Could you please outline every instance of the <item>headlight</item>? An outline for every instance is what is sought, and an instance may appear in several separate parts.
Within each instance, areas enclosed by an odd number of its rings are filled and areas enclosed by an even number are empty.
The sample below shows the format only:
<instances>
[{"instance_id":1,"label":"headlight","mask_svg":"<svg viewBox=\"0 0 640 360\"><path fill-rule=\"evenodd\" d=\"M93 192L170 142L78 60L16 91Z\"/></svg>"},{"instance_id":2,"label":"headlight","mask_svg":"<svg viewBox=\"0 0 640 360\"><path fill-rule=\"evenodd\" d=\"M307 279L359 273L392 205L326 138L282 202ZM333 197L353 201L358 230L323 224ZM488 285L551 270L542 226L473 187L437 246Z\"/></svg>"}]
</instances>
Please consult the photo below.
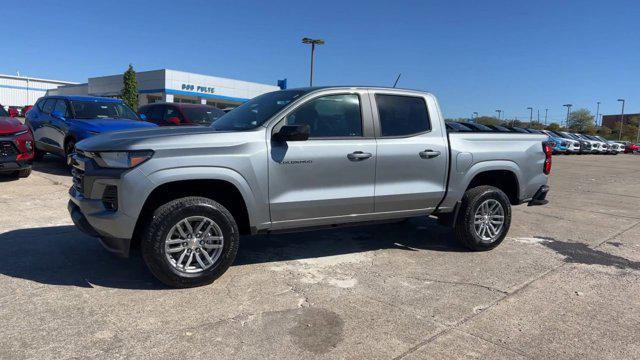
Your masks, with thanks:
<instances>
[{"instance_id":1,"label":"headlight","mask_svg":"<svg viewBox=\"0 0 640 360\"><path fill-rule=\"evenodd\" d=\"M132 151L130 152L98 152L94 158L99 166L107 168L118 168L125 169L132 168L146 161L152 157L154 151Z\"/></svg>"}]
</instances>

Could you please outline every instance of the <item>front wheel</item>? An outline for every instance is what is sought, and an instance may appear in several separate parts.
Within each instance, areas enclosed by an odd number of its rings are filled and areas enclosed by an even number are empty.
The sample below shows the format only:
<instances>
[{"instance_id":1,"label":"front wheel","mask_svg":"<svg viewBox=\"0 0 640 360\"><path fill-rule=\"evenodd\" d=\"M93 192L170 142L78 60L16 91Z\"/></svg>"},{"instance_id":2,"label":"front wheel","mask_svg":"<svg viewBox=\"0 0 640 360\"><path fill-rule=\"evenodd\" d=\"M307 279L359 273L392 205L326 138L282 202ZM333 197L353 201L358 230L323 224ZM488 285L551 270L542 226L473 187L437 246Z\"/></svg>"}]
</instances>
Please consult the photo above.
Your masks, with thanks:
<instances>
[{"instance_id":1,"label":"front wheel","mask_svg":"<svg viewBox=\"0 0 640 360\"><path fill-rule=\"evenodd\" d=\"M505 193L496 187L490 186L480 186L467 190L464 194L454 230L456 239L463 245L468 248L475 251L483 251L492 249L498 246L505 238L510 226L511 214L511 208L509 200Z\"/></svg>"},{"instance_id":2,"label":"front wheel","mask_svg":"<svg viewBox=\"0 0 640 360\"><path fill-rule=\"evenodd\" d=\"M171 201L161 206L155 211L142 239L141 248L144 261L155 277L168 286L180 288L199 286L211 283L225 272L234 261L239 245L239 233L237 225L231 213L224 207L211 199L200 197L186 197Z\"/></svg>"}]
</instances>

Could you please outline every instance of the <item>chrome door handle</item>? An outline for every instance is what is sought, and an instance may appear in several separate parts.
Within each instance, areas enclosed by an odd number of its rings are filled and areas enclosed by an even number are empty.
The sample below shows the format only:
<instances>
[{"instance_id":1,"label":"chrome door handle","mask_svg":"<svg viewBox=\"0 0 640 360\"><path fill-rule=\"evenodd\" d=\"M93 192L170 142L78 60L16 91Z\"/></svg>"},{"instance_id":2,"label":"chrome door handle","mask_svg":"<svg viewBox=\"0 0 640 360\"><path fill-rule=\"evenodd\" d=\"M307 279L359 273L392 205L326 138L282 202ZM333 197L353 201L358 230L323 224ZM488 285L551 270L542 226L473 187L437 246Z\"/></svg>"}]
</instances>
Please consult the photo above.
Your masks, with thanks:
<instances>
[{"instance_id":1,"label":"chrome door handle","mask_svg":"<svg viewBox=\"0 0 640 360\"><path fill-rule=\"evenodd\" d=\"M359 161L367 159L371 157L372 155L371 153L359 151L356 151L347 155L347 158L352 161Z\"/></svg>"},{"instance_id":2,"label":"chrome door handle","mask_svg":"<svg viewBox=\"0 0 640 360\"><path fill-rule=\"evenodd\" d=\"M441 153L440 151L428 150L424 150L419 153L419 156L423 159L428 159L436 157L440 155Z\"/></svg>"}]
</instances>

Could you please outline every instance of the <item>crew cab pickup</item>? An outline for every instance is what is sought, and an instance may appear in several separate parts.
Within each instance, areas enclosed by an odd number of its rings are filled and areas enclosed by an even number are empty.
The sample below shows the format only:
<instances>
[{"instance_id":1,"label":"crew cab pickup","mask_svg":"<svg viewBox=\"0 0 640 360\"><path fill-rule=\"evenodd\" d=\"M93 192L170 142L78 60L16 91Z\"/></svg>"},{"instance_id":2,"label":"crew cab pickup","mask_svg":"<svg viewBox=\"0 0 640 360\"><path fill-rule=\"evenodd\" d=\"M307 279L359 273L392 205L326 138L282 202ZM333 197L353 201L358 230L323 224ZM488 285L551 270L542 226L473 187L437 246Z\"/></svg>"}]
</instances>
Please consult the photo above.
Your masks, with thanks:
<instances>
[{"instance_id":1,"label":"crew cab pickup","mask_svg":"<svg viewBox=\"0 0 640 360\"><path fill-rule=\"evenodd\" d=\"M168 286L187 287L210 283L224 273L236 256L240 235L309 229L422 216L434 216L443 224L453 227L454 237L472 251L491 250L503 241L510 226L512 204L542 205L546 203L547 182L551 164L551 148L542 134L493 132L448 132L437 99L429 93L391 88L353 87L326 87L282 90L258 96L223 116L209 127L179 127L131 130L98 135L77 143L76 152L72 157L73 181L68 208L75 224L86 233L99 238L107 249L127 257L130 248L139 242L142 255L150 271Z\"/></svg>"}]
</instances>

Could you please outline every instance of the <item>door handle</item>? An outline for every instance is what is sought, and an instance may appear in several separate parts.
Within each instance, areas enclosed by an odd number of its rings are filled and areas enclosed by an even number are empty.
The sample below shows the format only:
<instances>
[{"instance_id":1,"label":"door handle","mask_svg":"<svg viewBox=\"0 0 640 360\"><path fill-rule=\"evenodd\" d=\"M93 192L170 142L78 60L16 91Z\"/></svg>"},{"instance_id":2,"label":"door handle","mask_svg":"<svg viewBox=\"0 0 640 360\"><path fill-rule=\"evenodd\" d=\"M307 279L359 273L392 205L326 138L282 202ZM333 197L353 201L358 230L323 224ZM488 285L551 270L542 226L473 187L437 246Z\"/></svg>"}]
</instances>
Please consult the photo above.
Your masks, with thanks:
<instances>
[{"instance_id":1,"label":"door handle","mask_svg":"<svg viewBox=\"0 0 640 360\"><path fill-rule=\"evenodd\" d=\"M441 153L440 151L428 150L424 150L419 153L419 156L423 159L428 159L436 157L440 155Z\"/></svg>"},{"instance_id":2,"label":"door handle","mask_svg":"<svg viewBox=\"0 0 640 360\"><path fill-rule=\"evenodd\" d=\"M354 151L356 152L350 153L347 156L347 158L351 161L359 161L367 159L371 157L372 155L371 153L359 151Z\"/></svg>"}]
</instances>

